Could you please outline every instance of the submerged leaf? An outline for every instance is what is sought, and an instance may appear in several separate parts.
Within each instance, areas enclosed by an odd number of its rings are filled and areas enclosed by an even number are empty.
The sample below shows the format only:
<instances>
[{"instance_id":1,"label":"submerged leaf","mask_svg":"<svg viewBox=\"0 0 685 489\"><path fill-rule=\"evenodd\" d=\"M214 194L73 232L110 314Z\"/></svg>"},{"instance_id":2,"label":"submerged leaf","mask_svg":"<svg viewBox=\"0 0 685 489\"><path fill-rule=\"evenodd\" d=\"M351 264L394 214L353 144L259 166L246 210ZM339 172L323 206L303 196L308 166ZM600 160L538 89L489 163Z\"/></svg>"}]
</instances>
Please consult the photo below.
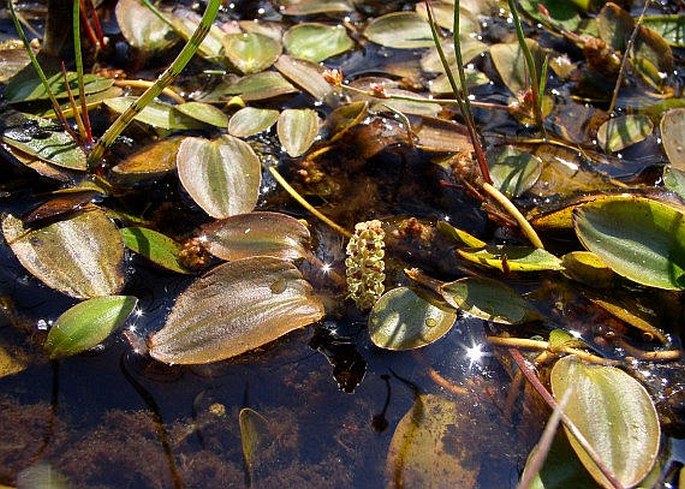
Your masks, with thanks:
<instances>
[{"instance_id":1,"label":"submerged leaf","mask_svg":"<svg viewBox=\"0 0 685 489\"><path fill-rule=\"evenodd\" d=\"M196 364L218 361L236 356L264 345L292 331L321 319L324 314L323 304L312 292L310 284L304 280L298 269L289 262L269 257L259 257L240 260L220 265L196 281L179 296L162 330L154 334L150 340L150 353L153 358L167 363Z\"/></svg>"},{"instance_id":2,"label":"submerged leaf","mask_svg":"<svg viewBox=\"0 0 685 489\"><path fill-rule=\"evenodd\" d=\"M124 273L124 244L118 230L101 210L93 207L70 218L33 231L26 230L21 220L9 215L2 221L2 228L6 240L19 260L26 269L49 286L73 297L80 298L115 295L123 288L125 278Z\"/></svg>"},{"instance_id":3,"label":"submerged leaf","mask_svg":"<svg viewBox=\"0 0 685 489\"><path fill-rule=\"evenodd\" d=\"M195 137L186 138L182 143L177 154L177 165L179 177L183 186L197 204L211 216L217 218L224 218L252 211L257 202L261 180L261 165L258 157L250 146L241 140L232 136L225 135L213 141Z\"/></svg>"},{"instance_id":4,"label":"submerged leaf","mask_svg":"<svg viewBox=\"0 0 685 489\"><path fill-rule=\"evenodd\" d=\"M371 41L386 47L401 49L409 49L433 47L433 39L430 27L426 19L416 12L396 12L382 16L371 21L365 30L364 35Z\"/></svg>"},{"instance_id":5,"label":"submerged leaf","mask_svg":"<svg viewBox=\"0 0 685 489\"><path fill-rule=\"evenodd\" d=\"M400 488L436 488L441 487L470 488L475 487L477 477L480 469L478 461L478 448L464 442L462 436L465 429L472 429L468 416L463 408L453 401L434 394L418 394L412 407L399 422L391 440L387 458L387 473L389 480L389 487Z\"/></svg>"},{"instance_id":6,"label":"submerged leaf","mask_svg":"<svg viewBox=\"0 0 685 489\"><path fill-rule=\"evenodd\" d=\"M284 214L272 212L252 212L213 222L203 226L201 231L202 241L206 249L213 255L221 259L232 261L243 258L259 256L271 256L286 260L295 260L309 256L309 242L311 238L309 231L300 221Z\"/></svg>"},{"instance_id":7,"label":"submerged leaf","mask_svg":"<svg viewBox=\"0 0 685 489\"><path fill-rule=\"evenodd\" d=\"M643 140L653 132L653 124L648 116L637 114L629 114L610 119L600 126L597 133L597 138L600 145L608 152L616 152Z\"/></svg>"},{"instance_id":8,"label":"submerged leaf","mask_svg":"<svg viewBox=\"0 0 685 489\"><path fill-rule=\"evenodd\" d=\"M189 273L182 263L179 259L179 254L182 248L181 245L167 236L156 231L142 227L128 227L120 230L122 236L126 247L143 256L160 267L179 273Z\"/></svg>"},{"instance_id":9,"label":"submerged leaf","mask_svg":"<svg viewBox=\"0 0 685 489\"><path fill-rule=\"evenodd\" d=\"M504 324L517 324L537 320L542 317L538 311L518 294L515 290L500 282L482 277L467 277L449 283L445 283L440 287L440 291L445 300L454 307L462 310L478 318Z\"/></svg>"},{"instance_id":10,"label":"submerged leaf","mask_svg":"<svg viewBox=\"0 0 685 489\"><path fill-rule=\"evenodd\" d=\"M315 62L320 62L325 60L330 57L340 54L353 48L354 43L342 25L333 26L317 23L300 23L290 28L284 35L283 42L288 53L295 58Z\"/></svg>"},{"instance_id":11,"label":"submerged leaf","mask_svg":"<svg viewBox=\"0 0 685 489\"><path fill-rule=\"evenodd\" d=\"M50 329L44 347L51 359L59 358L78 354L94 347L103 341L118 328L123 325L137 304L137 298L130 296L108 296L89 299L72 307L61 315Z\"/></svg>"},{"instance_id":12,"label":"submerged leaf","mask_svg":"<svg viewBox=\"0 0 685 489\"><path fill-rule=\"evenodd\" d=\"M253 470L260 451L267 447L270 435L266 418L256 411L250 408L242 408L239 413L239 427L244 461L251 478L254 477Z\"/></svg>"},{"instance_id":13,"label":"submerged leaf","mask_svg":"<svg viewBox=\"0 0 685 489\"><path fill-rule=\"evenodd\" d=\"M626 373L615 367L585 364L575 356L569 356L557 361L551 372L550 381L555 398L561 399L567 390L572 389L572 394L565 409L565 413L589 442L601 459L625 487L635 486L649 473L659 452L660 426L655 407L648 393L642 385ZM567 431L572 446L583 464L596 480L604 485L609 484L577 440Z\"/></svg>"},{"instance_id":14,"label":"submerged leaf","mask_svg":"<svg viewBox=\"0 0 685 489\"><path fill-rule=\"evenodd\" d=\"M229 95L238 95L246 102L271 98L299 91L283 77L279 72L268 71L245 76L235 83L223 89L222 97Z\"/></svg>"},{"instance_id":15,"label":"submerged leaf","mask_svg":"<svg viewBox=\"0 0 685 489\"><path fill-rule=\"evenodd\" d=\"M515 95L526 91L530 86L532 78L529 74L523 51L518 42L503 44L495 44L490 47L490 54L494 65L502 80L509 90ZM542 73L542 67L545 57L545 52L535 40L530 39L526 39L526 43L532 54L536 68L538 74Z\"/></svg>"},{"instance_id":16,"label":"submerged leaf","mask_svg":"<svg viewBox=\"0 0 685 489\"><path fill-rule=\"evenodd\" d=\"M685 170L685 108L677 108L668 111L664 114L660 123L660 129L663 146L667 156L673 168L683 171Z\"/></svg>"},{"instance_id":17,"label":"submerged leaf","mask_svg":"<svg viewBox=\"0 0 685 489\"><path fill-rule=\"evenodd\" d=\"M436 341L446 334L452 327L457 315L454 309L418 289L406 287L398 287L384 294L375 304L369 317L369 333L374 344L379 347L391 350L408 350L423 347Z\"/></svg>"},{"instance_id":18,"label":"submerged leaf","mask_svg":"<svg viewBox=\"0 0 685 489\"><path fill-rule=\"evenodd\" d=\"M300 156L306 152L315 141L319 131L320 121L315 111L311 109L287 109L280 113L277 125L277 131L279 139L289 156L294 157Z\"/></svg>"},{"instance_id":19,"label":"submerged leaf","mask_svg":"<svg viewBox=\"0 0 685 489\"><path fill-rule=\"evenodd\" d=\"M585 204L574 211L574 221L576 232L584 247L599 256L610 268L620 275L641 284L666 289L684 289L685 283L685 213L681 210L651 199L629 196L614 196Z\"/></svg>"},{"instance_id":20,"label":"submerged leaf","mask_svg":"<svg viewBox=\"0 0 685 489\"><path fill-rule=\"evenodd\" d=\"M496 187L502 192L511 197L518 197L533 186L542 173L542 164L540 158L527 152L520 151L513 146L505 146L493 151L489 152L488 159L490 163L490 174Z\"/></svg>"}]
</instances>

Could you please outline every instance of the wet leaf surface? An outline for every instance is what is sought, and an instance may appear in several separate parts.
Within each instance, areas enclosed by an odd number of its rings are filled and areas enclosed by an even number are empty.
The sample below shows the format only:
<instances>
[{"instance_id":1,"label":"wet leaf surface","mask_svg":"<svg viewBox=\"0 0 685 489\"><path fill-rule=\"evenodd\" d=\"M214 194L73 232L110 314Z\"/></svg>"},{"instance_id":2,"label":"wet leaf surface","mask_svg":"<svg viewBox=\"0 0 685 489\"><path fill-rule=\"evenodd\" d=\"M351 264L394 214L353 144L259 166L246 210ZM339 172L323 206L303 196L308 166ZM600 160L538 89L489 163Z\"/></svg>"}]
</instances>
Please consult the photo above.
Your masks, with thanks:
<instances>
[{"instance_id":1,"label":"wet leaf surface","mask_svg":"<svg viewBox=\"0 0 685 489\"><path fill-rule=\"evenodd\" d=\"M471 262L503 271L532 272L550 270L560 270L563 268L560 259L545 250L520 246L514 246L507 245L503 246L488 246L482 249L458 249L457 252L461 257Z\"/></svg>"},{"instance_id":2,"label":"wet leaf surface","mask_svg":"<svg viewBox=\"0 0 685 489\"><path fill-rule=\"evenodd\" d=\"M26 269L50 287L76 298L87 298L101 296L115 295L124 287L124 245L118 230L100 209L94 208L85 211L67 220L60 221L37 230L27 231L20 220L10 215L5 218L2 223L3 232L6 240L19 260Z\"/></svg>"},{"instance_id":3,"label":"wet leaf surface","mask_svg":"<svg viewBox=\"0 0 685 489\"><path fill-rule=\"evenodd\" d=\"M303 155L311 146L314 142L319 132L320 121L316 112L310 109L287 109L280 113L277 124L277 131L279 140L290 157L297 157Z\"/></svg>"},{"instance_id":4,"label":"wet leaf surface","mask_svg":"<svg viewBox=\"0 0 685 489\"><path fill-rule=\"evenodd\" d=\"M297 268L289 262L269 257L260 257L240 260L218 266L195 282L179 296L163 328L152 336L150 343L150 353L153 358L166 363L195 364L218 361L236 356L266 344L292 331L317 321L324 316L323 306Z\"/></svg>"},{"instance_id":5,"label":"wet leaf surface","mask_svg":"<svg viewBox=\"0 0 685 489\"><path fill-rule=\"evenodd\" d=\"M599 455L601 459L626 487L637 485L651 470L659 450L660 427L655 407L645 388L628 374L614 367L583 364L577 357L569 356L558 361L552 370L550 379L554 396L559 400L569 388L573 392L566 407L565 412ZM606 483L604 477L572 435L567 431L571 445L583 464L596 480Z\"/></svg>"},{"instance_id":6,"label":"wet leaf surface","mask_svg":"<svg viewBox=\"0 0 685 489\"><path fill-rule=\"evenodd\" d=\"M65 357L77 354L93 348L103 341L124 324L137 305L138 300L131 296L109 296L89 299L70 308L57 319L50 329L44 348L51 359Z\"/></svg>"},{"instance_id":7,"label":"wet leaf surface","mask_svg":"<svg viewBox=\"0 0 685 489\"><path fill-rule=\"evenodd\" d=\"M417 13L413 12L395 12L375 19L369 24L364 32L365 37L371 41L386 47L401 49L410 49L430 47L433 46L433 42L430 27L426 19Z\"/></svg>"},{"instance_id":8,"label":"wet leaf surface","mask_svg":"<svg viewBox=\"0 0 685 489\"><path fill-rule=\"evenodd\" d=\"M197 129L203 126L198 120L184 115L173 106L169 104L157 101L154 101L135 116L134 120L158 128L168 130L178 130ZM121 114L136 100L136 97L125 96L125 97L110 98L104 101L105 105L116 113Z\"/></svg>"},{"instance_id":9,"label":"wet leaf surface","mask_svg":"<svg viewBox=\"0 0 685 489\"><path fill-rule=\"evenodd\" d=\"M354 43L342 25L332 26L316 23L301 23L289 29L284 35L283 40L285 47L289 54L295 58L315 62L319 62L336 55L340 54L353 48Z\"/></svg>"},{"instance_id":10,"label":"wet leaf surface","mask_svg":"<svg viewBox=\"0 0 685 489\"><path fill-rule=\"evenodd\" d=\"M671 166L681 171L685 171L685 108L679 108L667 111L663 116L660 123L660 129L663 146Z\"/></svg>"},{"instance_id":11,"label":"wet leaf surface","mask_svg":"<svg viewBox=\"0 0 685 489\"><path fill-rule=\"evenodd\" d=\"M160 52L174 45L180 39L172 29L141 2L134 0L123 0L116 3L115 11L116 19L122 34L130 45L135 48L152 53Z\"/></svg>"},{"instance_id":12,"label":"wet leaf surface","mask_svg":"<svg viewBox=\"0 0 685 489\"><path fill-rule=\"evenodd\" d=\"M183 186L197 204L211 216L217 218L223 218L252 211L256 205L261 181L261 165L259 159L250 146L242 140L226 135L213 141L192 137L187 138L181 143L177 156L177 165L179 178Z\"/></svg>"},{"instance_id":13,"label":"wet leaf surface","mask_svg":"<svg viewBox=\"0 0 685 489\"><path fill-rule=\"evenodd\" d=\"M113 174L120 179L124 179L136 182L141 180L158 178L172 171L176 168L176 156L180 145L184 138L180 137L174 137L157 141L133 154L128 157L112 168Z\"/></svg>"},{"instance_id":14,"label":"wet leaf surface","mask_svg":"<svg viewBox=\"0 0 685 489\"><path fill-rule=\"evenodd\" d=\"M647 116L641 115L625 115L610 119L599 127L597 135L599 144L608 152L616 152L643 140L653 132L653 125L651 121Z\"/></svg>"},{"instance_id":15,"label":"wet leaf surface","mask_svg":"<svg viewBox=\"0 0 685 489\"><path fill-rule=\"evenodd\" d=\"M221 128L226 128L228 123L228 117L219 109L211 105L192 101L175 106L175 109L185 115L191 118L207 124Z\"/></svg>"},{"instance_id":16,"label":"wet leaf surface","mask_svg":"<svg viewBox=\"0 0 685 489\"><path fill-rule=\"evenodd\" d=\"M279 110L263 109L252 107L245 107L234 114L231 118L228 125L228 130L231 135L242 138L250 137L265 131L272 127L277 121L279 117Z\"/></svg>"},{"instance_id":17,"label":"wet leaf surface","mask_svg":"<svg viewBox=\"0 0 685 489\"><path fill-rule=\"evenodd\" d=\"M162 268L179 273L189 273L179 257L182 246L171 238L154 230L142 227L127 227L120 230L122 236L126 247L141 255Z\"/></svg>"},{"instance_id":18,"label":"wet leaf surface","mask_svg":"<svg viewBox=\"0 0 685 489\"><path fill-rule=\"evenodd\" d=\"M369 317L369 333L374 344L379 347L391 350L409 350L423 347L436 341L445 335L452 327L456 319L456 311L427 293L418 289L406 287L398 287L387 292L376 302Z\"/></svg>"},{"instance_id":19,"label":"wet leaf surface","mask_svg":"<svg viewBox=\"0 0 685 489\"><path fill-rule=\"evenodd\" d=\"M260 72L270 67L280 55L282 51L281 43L269 37L258 33L228 33L222 39L222 41L226 55L231 64L237 68L241 73L248 74Z\"/></svg>"},{"instance_id":20,"label":"wet leaf surface","mask_svg":"<svg viewBox=\"0 0 685 489\"><path fill-rule=\"evenodd\" d=\"M32 72L30 73L34 76L28 77L23 76L13 78L7 85L4 92L5 99L10 103L16 103L37 100L47 100L49 96L39 78ZM84 86L86 94L92 94L103 91L109 88L113 85L113 81L93 74L84 74ZM59 99L66 98L68 94L63 74L60 72L48 78L48 84L55 97ZM78 93L78 86L76 73L68 71L67 78L69 82L69 86L74 93Z\"/></svg>"}]
</instances>

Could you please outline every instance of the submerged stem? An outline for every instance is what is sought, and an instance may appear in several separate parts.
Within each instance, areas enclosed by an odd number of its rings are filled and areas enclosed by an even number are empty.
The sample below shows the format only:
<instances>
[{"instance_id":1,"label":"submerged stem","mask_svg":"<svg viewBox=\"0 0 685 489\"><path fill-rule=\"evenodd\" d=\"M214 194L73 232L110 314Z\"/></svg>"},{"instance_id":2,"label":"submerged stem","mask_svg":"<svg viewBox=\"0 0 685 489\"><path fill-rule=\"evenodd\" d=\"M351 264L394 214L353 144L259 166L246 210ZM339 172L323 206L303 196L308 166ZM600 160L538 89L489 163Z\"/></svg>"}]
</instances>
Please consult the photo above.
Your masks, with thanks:
<instances>
[{"instance_id":1,"label":"submerged stem","mask_svg":"<svg viewBox=\"0 0 685 489\"><path fill-rule=\"evenodd\" d=\"M531 244L537 248L544 249L544 246L541 240L532 226L510 200L495 187L488 183L483 183L482 187L484 191L506 210L517 222L521 230L531 243Z\"/></svg>"}]
</instances>

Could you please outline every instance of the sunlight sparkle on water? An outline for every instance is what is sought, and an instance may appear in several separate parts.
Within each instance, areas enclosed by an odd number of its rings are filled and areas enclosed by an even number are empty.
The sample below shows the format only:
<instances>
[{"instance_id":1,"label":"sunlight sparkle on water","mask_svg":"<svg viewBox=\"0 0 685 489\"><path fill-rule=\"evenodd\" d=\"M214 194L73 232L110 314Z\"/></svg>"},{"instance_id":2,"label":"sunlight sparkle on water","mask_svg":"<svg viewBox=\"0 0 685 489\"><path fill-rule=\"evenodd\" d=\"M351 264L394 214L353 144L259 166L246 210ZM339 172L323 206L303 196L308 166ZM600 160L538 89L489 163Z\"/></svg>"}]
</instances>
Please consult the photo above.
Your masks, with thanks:
<instances>
[{"instance_id":1,"label":"sunlight sparkle on water","mask_svg":"<svg viewBox=\"0 0 685 489\"><path fill-rule=\"evenodd\" d=\"M483 357L488 354L482 350L483 345L479 343L474 343L472 346L468 347L465 346L465 353L466 357L469 361L469 368L475 364L479 364Z\"/></svg>"},{"instance_id":2,"label":"sunlight sparkle on water","mask_svg":"<svg viewBox=\"0 0 685 489\"><path fill-rule=\"evenodd\" d=\"M321 271L325 274L329 274L332 269L332 264L330 263L325 263L321 266Z\"/></svg>"}]
</instances>

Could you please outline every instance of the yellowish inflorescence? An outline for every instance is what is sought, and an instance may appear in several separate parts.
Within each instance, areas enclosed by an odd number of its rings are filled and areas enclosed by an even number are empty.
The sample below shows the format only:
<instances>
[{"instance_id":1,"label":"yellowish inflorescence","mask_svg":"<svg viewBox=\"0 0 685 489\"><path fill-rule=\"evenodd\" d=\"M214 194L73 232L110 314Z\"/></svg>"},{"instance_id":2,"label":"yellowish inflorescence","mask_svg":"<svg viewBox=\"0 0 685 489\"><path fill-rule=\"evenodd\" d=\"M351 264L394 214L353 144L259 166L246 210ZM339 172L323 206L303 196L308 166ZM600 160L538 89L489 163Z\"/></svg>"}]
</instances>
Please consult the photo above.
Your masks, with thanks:
<instances>
[{"instance_id":1,"label":"yellowish inflorescence","mask_svg":"<svg viewBox=\"0 0 685 489\"><path fill-rule=\"evenodd\" d=\"M384 233L379 220L356 223L354 234L347 245L346 276L349 293L348 297L352 299L361 310L367 310L371 308L384 292L383 282L385 278L384 270L385 266L384 260L385 252Z\"/></svg>"}]
</instances>

